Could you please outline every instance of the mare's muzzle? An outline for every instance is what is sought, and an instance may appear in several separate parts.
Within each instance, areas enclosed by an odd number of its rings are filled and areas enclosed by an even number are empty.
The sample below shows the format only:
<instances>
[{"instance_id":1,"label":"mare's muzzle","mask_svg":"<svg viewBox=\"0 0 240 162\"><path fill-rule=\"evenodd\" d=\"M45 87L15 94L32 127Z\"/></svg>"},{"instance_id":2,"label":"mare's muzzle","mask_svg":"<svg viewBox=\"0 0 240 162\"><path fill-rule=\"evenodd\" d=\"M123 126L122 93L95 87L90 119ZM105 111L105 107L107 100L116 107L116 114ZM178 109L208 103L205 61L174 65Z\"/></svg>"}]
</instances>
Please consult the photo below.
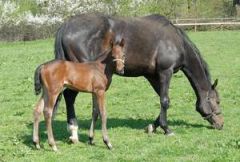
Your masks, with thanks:
<instances>
[{"instance_id":1,"label":"mare's muzzle","mask_svg":"<svg viewBox=\"0 0 240 162\"><path fill-rule=\"evenodd\" d=\"M224 121L223 117L221 113L214 113L214 112L210 114L203 118L206 120L216 129L221 130L223 127Z\"/></svg>"}]
</instances>

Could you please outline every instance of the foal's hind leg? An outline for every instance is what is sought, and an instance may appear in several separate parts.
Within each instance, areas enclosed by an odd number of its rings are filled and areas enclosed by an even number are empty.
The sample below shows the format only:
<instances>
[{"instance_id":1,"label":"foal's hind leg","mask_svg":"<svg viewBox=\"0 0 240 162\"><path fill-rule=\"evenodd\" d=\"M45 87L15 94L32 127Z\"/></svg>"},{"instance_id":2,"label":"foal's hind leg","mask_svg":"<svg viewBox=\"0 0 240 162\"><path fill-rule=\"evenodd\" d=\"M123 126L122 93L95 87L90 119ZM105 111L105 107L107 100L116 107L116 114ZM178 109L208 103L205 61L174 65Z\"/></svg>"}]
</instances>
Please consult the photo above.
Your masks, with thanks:
<instances>
[{"instance_id":1,"label":"foal's hind leg","mask_svg":"<svg viewBox=\"0 0 240 162\"><path fill-rule=\"evenodd\" d=\"M98 108L97 98L95 94L92 94L92 104L93 102L92 111L92 120L89 132L89 144L93 145L94 143L93 144L94 136L94 131L95 127L99 112L99 106Z\"/></svg>"},{"instance_id":2,"label":"foal's hind leg","mask_svg":"<svg viewBox=\"0 0 240 162\"><path fill-rule=\"evenodd\" d=\"M53 134L52 127L52 117L54 105L56 101L58 95L50 95L50 94L45 98L44 99L45 105L44 109L43 113L44 111L44 116L46 123L47 132L48 136L48 142L50 146L51 146L54 151L57 151L57 149Z\"/></svg>"},{"instance_id":3,"label":"foal's hind leg","mask_svg":"<svg viewBox=\"0 0 240 162\"><path fill-rule=\"evenodd\" d=\"M101 90L97 92L97 100L98 104L101 117L102 121L102 130L103 140L106 145L107 145L108 149L112 149L112 146L109 140L108 134L107 131L107 116L105 106L105 91Z\"/></svg>"},{"instance_id":4,"label":"foal's hind leg","mask_svg":"<svg viewBox=\"0 0 240 162\"><path fill-rule=\"evenodd\" d=\"M33 142L38 150L39 148L40 150L39 139L39 125L40 117L42 113L44 106L44 101L42 97L41 97L38 102L34 110L33 114L34 118L33 131Z\"/></svg>"}]
</instances>

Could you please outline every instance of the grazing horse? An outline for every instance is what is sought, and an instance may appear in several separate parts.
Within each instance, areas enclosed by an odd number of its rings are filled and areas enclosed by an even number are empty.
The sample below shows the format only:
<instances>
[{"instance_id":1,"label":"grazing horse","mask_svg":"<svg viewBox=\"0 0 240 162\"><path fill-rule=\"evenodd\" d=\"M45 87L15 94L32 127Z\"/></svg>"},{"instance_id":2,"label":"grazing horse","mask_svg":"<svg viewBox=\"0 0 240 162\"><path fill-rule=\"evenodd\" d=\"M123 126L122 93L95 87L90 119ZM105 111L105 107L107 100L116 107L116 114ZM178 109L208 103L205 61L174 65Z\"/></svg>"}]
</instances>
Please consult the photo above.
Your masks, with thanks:
<instances>
[{"instance_id":1,"label":"grazing horse","mask_svg":"<svg viewBox=\"0 0 240 162\"><path fill-rule=\"evenodd\" d=\"M207 64L202 57L198 49L185 33L179 28L175 26L163 16L159 15L153 15L142 17L131 18L127 17L114 17L101 14L82 14L72 17L61 26L56 34L55 45L55 58L60 59L78 62L84 62L98 59L98 53L105 50L109 45L109 39L118 40L124 37L125 43L124 49L126 57L124 74L120 74L121 76L132 77L144 76L149 82L160 98L160 113L153 124L148 125L148 131L152 132L159 126L163 129L166 135L171 135L172 133L167 123L167 111L170 102L168 93L170 82L172 75L181 69L188 79L196 95L196 109L201 115L205 119L216 129L221 129L224 123L219 104L220 100L216 89L217 83L217 79L212 85L210 75ZM63 94L66 102L67 112L67 118L68 126L76 129L70 129L72 134L75 132L78 127L73 104L78 93L70 89L66 89ZM93 104L93 112L96 108L96 104ZM96 102L94 96L92 101Z\"/></svg>"},{"instance_id":2,"label":"grazing horse","mask_svg":"<svg viewBox=\"0 0 240 162\"><path fill-rule=\"evenodd\" d=\"M43 93L34 110L34 118L33 137L33 141L38 149L40 148L39 141L39 122L41 113L44 112L44 116L46 123L49 144L55 152L57 149L53 135L52 128L52 123L51 125L53 111L58 97L62 91L64 87L66 87L75 90L75 91L88 92L92 93L96 100L96 104L99 109L95 111L96 114L100 113L102 121L102 130L103 140L109 149L113 148L108 137L106 123L107 115L106 117L105 102L105 92L108 88L110 83L113 72L116 71L117 73L124 74L124 60L123 47L124 41L122 40L121 42L116 44L112 48L107 50L101 54L96 62L82 63L77 63L61 60L56 60L45 63L41 65L36 69L35 74L35 92L37 95L41 93L42 88ZM92 140L93 140L96 118L93 118L91 128L89 134ZM97 116L94 113L93 116ZM77 137L71 137L74 139Z\"/></svg>"}]
</instances>

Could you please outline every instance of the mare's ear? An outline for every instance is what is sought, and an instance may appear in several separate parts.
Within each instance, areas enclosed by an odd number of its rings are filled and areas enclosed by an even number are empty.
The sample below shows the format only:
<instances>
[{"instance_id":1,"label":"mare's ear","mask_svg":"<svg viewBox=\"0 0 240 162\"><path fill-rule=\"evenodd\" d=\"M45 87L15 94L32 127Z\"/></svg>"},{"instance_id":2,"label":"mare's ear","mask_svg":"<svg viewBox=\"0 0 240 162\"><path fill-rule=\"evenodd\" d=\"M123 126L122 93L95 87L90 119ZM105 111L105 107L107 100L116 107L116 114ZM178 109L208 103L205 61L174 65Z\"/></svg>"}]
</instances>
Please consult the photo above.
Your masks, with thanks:
<instances>
[{"instance_id":1,"label":"mare's ear","mask_svg":"<svg viewBox=\"0 0 240 162\"><path fill-rule=\"evenodd\" d=\"M124 38L122 38L120 44L119 44L122 48L125 44L125 42Z\"/></svg>"},{"instance_id":2,"label":"mare's ear","mask_svg":"<svg viewBox=\"0 0 240 162\"><path fill-rule=\"evenodd\" d=\"M212 87L213 91L215 89L218 83L218 79L216 79L213 84Z\"/></svg>"}]
</instances>

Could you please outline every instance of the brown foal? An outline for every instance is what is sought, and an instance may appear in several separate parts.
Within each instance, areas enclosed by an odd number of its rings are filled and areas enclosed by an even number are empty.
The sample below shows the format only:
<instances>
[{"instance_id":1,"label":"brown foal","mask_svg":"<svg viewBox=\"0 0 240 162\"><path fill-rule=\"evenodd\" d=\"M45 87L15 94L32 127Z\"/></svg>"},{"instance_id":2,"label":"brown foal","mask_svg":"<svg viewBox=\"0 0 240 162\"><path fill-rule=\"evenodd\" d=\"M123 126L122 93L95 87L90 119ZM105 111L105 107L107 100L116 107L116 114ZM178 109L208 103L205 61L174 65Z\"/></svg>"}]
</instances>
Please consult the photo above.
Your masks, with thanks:
<instances>
[{"instance_id":1,"label":"brown foal","mask_svg":"<svg viewBox=\"0 0 240 162\"><path fill-rule=\"evenodd\" d=\"M119 42L114 44L113 43L111 48L102 53L100 57L95 62L81 63L77 63L66 61L60 60L56 60L45 63L41 65L36 69L35 74L35 90L36 94L40 94L42 88L43 93L35 107L34 112L33 139L33 141L38 149L40 148L39 141L39 126L40 116L43 111L46 124L49 144L55 152L57 149L53 134L52 127L52 116L54 107L56 103L57 98L62 92L65 87L70 88L77 91L86 92L92 93L97 100L97 105L98 109L95 114L93 112L93 117L89 133L90 142L91 144L94 134L94 130L96 119L99 111L102 121L102 130L103 140L109 149L113 148L109 140L106 123L107 123L107 118L105 104L105 93L109 86L113 72L122 73L124 72L124 55L123 51L124 39Z\"/></svg>"}]
</instances>

